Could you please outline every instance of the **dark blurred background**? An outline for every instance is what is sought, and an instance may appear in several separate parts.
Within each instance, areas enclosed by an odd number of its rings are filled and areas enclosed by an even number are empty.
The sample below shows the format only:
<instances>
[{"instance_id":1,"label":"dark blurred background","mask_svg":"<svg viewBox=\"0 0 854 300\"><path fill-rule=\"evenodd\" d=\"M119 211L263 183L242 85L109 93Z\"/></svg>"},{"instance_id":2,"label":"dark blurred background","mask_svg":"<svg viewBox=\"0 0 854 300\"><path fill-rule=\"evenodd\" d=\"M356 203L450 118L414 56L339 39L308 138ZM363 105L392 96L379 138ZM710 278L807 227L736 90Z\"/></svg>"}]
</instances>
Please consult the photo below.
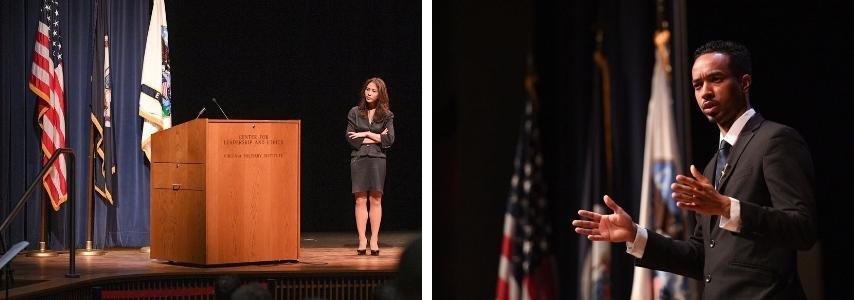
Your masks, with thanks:
<instances>
[{"instance_id":1,"label":"dark blurred background","mask_svg":"<svg viewBox=\"0 0 854 300\"><path fill-rule=\"evenodd\" d=\"M545 179L553 233L551 248L557 259L560 293L564 300L578 296L578 239L570 224L584 200L580 198L586 136L590 129L593 71L594 27L604 30L603 51L609 61L612 81L615 188L611 195L636 219L641 183L645 127L654 58L653 34L657 26L657 1L522 1L469 1L434 3L433 173L435 258L434 296L439 299L486 299L495 297L502 230L516 144L526 96L523 83L529 55L537 74ZM718 2L664 1L664 18L670 21L672 31L684 30L686 39L680 55L671 48L671 59L687 55L688 70L693 49L708 41L718 39L738 40L753 52L753 81L751 105L768 119L788 125L799 131L809 144L814 162L820 240L810 253L802 253L801 278L810 297L844 295L848 290L844 274L854 263L850 253L853 229L846 222L853 211L848 187L852 182L850 153L854 153L854 127L850 123L852 97L849 92L854 44L854 4L844 1L815 1L804 3L722 1ZM674 89L674 109L686 164L706 165L716 149L718 130L704 118L696 106L690 86L676 85ZM631 291L633 261L622 244L612 246L612 299L628 299ZM684 25L673 29L676 7L684 7Z\"/></svg>"}]
</instances>

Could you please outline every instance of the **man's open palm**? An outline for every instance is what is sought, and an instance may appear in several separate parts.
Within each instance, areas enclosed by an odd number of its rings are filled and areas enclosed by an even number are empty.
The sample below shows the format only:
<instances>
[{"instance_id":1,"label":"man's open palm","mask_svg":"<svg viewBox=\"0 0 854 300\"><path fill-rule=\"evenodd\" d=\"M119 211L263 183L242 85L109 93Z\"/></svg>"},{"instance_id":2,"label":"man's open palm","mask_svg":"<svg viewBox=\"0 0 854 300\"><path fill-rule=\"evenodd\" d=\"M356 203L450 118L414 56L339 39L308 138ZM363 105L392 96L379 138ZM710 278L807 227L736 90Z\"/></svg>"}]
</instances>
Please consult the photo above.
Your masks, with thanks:
<instances>
[{"instance_id":1,"label":"man's open palm","mask_svg":"<svg viewBox=\"0 0 854 300\"><path fill-rule=\"evenodd\" d=\"M582 210L578 212L579 216L586 218L588 220L573 220L572 224L576 227L575 231L580 234L588 236L588 239L595 241L602 241L619 242L634 241L636 230L634 223L629 215L608 196L606 194L603 198L605 203L614 213L605 215L590 211Z\"/></svg>"}]
</instances>

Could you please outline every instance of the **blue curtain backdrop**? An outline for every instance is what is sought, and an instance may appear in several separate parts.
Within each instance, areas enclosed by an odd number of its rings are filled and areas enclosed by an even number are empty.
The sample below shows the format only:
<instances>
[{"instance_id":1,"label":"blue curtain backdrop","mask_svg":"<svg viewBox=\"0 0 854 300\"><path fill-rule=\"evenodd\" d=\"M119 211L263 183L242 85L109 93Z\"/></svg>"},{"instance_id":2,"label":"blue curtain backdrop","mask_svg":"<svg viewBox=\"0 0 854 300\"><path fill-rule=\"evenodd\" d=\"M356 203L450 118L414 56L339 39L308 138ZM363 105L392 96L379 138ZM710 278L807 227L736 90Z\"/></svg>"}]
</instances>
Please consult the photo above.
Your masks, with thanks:
<instances>
[{"instance_id":1,"label":"blue curtain backdrop","mask_svg":"<svg viewBox=\"0 0 854 300\"><path fill-rule=\"evenodd\" d=\"M150 12L150 1L111 1L111 62L113 78L113 107L117 162L118 189L113 193L116 206L111 206L96 197L93 240L97 247L137 247L149 244L149 169L139 148L141 121L137 114L141 67ZM40 131L36 121L36 97L28 88L36 26L41 0L25 1L3 1L0 10L1 65L0 96L0 215L6 217L41 168ZM66 107L66 137L68 144L76 153L75 205L77 246L82 247L86 237L86 208L88 160L89 119L91 95L89 80L92 61L92 1L88 0L61 1L60 13L63 47ZM39 238L39 202L42 198L38 191L27 206L26 211L18 216L8 232L3 233L7 242L30 241L31 249L37 246ZM57 213L48 206L48 247L52 249L66 248L66 216L70 206L67 201Z\"/></svg>"}]
</instances>

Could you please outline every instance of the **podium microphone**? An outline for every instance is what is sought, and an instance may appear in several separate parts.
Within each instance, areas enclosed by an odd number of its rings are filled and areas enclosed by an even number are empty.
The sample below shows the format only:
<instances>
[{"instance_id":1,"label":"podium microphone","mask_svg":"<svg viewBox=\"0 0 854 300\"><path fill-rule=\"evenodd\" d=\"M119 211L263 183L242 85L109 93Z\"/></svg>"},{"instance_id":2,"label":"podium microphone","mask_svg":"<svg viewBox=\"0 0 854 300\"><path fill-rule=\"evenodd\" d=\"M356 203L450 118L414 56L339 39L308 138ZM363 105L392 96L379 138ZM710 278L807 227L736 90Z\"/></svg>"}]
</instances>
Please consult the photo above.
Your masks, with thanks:
<instances>
[{"instance_id":1,"label":"podium microphone","mask_svg":"<svg viewBox=\"0 0 854 300\"><path fill-rule=\"evenodd\" d=\"M230 119L229 118L222 108L218 103L216 99L214 98L212 98L212 100L216 105L219 109L223 115L224 117L225 115L226 119Z\"/></svg>"},{"instance_id":2,"label":"podium microphone","mask_svg":"<svg viewBox=\"0 0 854 300\"><path fill-rule=\"evenodd\" d=\"M198 113L195 119L197 119L205 112L206 108L207 107L203 107Z\"/></svg>"}]
</instances>

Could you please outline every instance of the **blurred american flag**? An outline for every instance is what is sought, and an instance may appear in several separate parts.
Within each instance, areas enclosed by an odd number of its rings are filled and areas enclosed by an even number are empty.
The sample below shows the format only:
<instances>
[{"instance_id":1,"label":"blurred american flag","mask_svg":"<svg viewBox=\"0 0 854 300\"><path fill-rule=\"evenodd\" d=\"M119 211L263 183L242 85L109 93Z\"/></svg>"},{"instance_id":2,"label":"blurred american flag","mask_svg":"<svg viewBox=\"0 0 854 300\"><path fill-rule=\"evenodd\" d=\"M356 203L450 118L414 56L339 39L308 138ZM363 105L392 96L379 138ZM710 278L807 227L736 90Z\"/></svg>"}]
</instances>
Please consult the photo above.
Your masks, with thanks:
<instances>
[{"instance_id":1,"label":"blurred american flag","mask_svg":"<svg viewBox=\"0 0 854 300\"><path fill-rule=\"evenodd\" d=\"M539 132L534 104L536 99L529 86L530 97L527 101L514 161L514 173L511 180L511 186L505 216L502 245L496 294L496 299L557 299L555 259L551 254L549 239L551 228L548 219L548 203L545 197L545 188L542 173L543 158L540 149Z\"/></svg>"}]
</instances>

